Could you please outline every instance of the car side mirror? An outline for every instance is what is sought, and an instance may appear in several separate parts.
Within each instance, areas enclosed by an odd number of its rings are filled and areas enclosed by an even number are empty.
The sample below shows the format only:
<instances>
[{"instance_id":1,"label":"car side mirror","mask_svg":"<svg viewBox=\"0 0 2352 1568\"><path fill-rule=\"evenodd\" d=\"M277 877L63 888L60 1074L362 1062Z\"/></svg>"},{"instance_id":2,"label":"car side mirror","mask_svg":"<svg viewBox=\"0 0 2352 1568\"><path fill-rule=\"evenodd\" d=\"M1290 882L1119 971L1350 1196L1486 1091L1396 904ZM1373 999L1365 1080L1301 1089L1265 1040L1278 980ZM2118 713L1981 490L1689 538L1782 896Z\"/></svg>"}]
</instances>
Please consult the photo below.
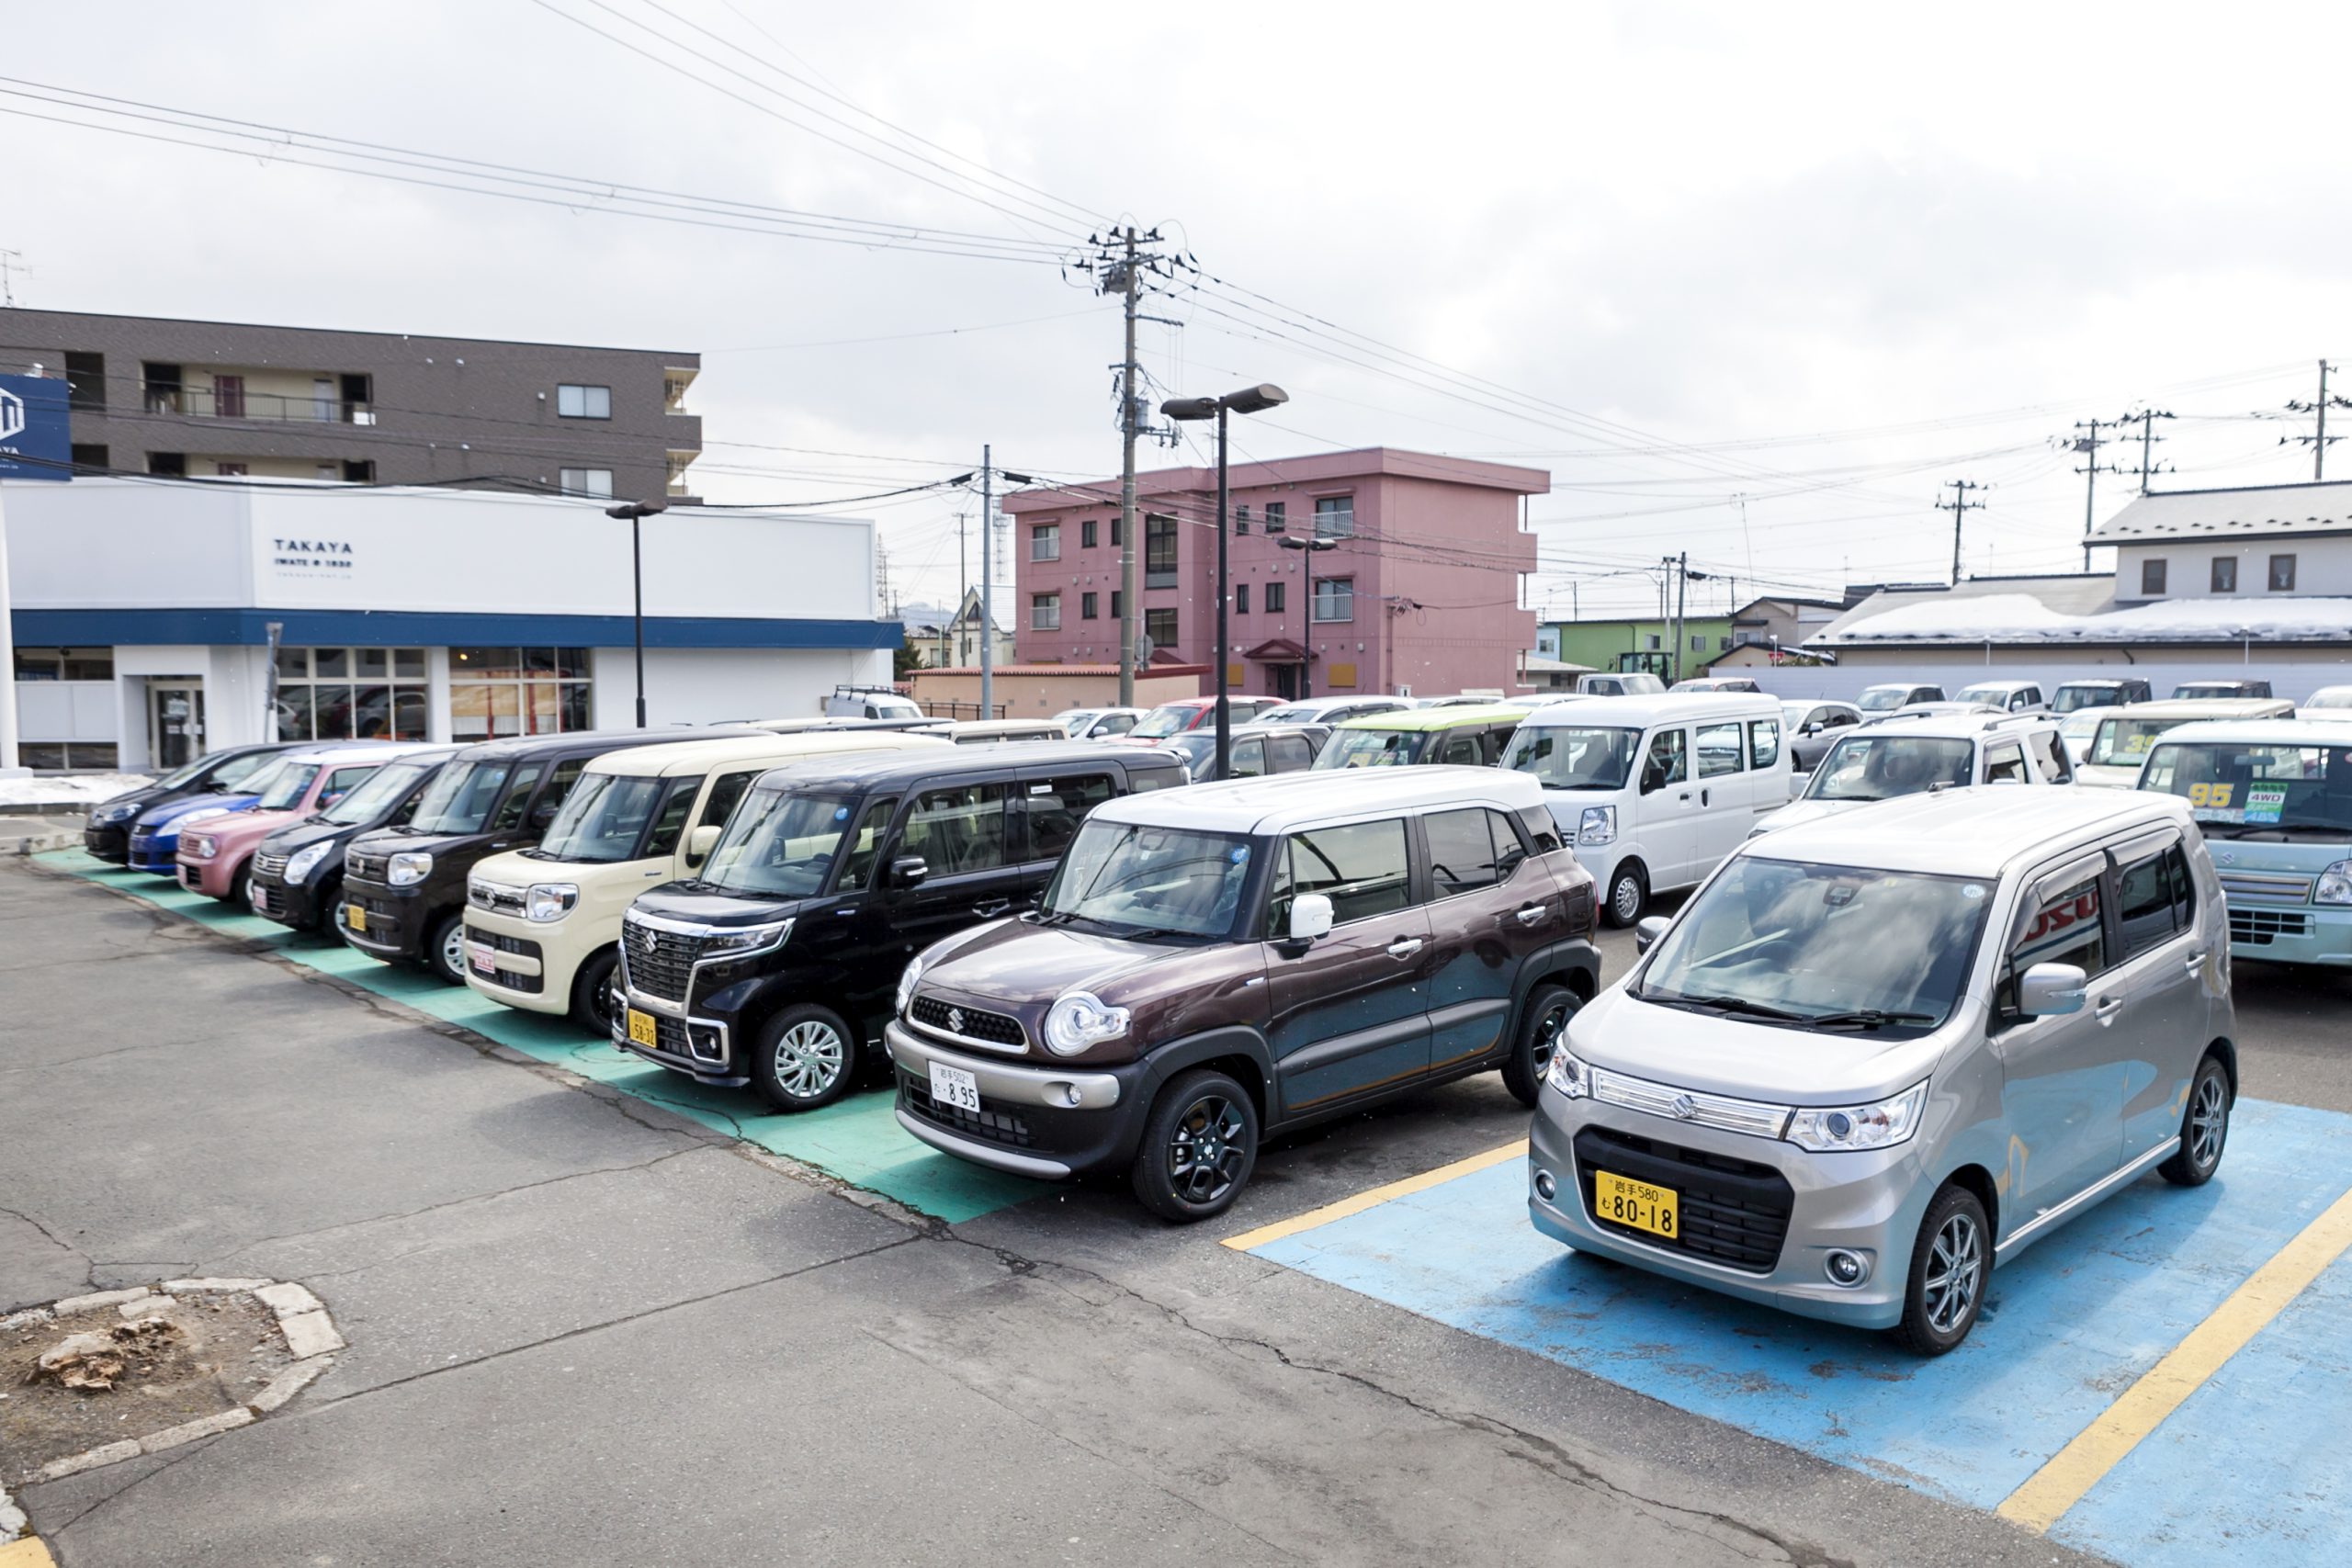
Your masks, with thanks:
<instances>
[{"instance_id":1,"label":"car side mirror","mask_svg":"<svg viewBox=\"0 0 2352 1568\"><path fill-rule=\"evenodd\" d=\"M1668 929L1670 922L1666 916L1653 915L1642 919L1635 927L1635 942L1637 953L1645 953Z\"/></svg>"},{"instance_id":2,"label":"car side mirror","mask_svg":"<svg viewBox=\"0 0 2352 1568\"><path fill-rule=\"evenodd\" d=\"M528 825L533 831L543 832L552 822L559 809L558 803L550 799L542 801L529 813Z\"/></svg>"},{"instance_id":3,"label":"car side mirror","mask_svg":"<svg viewBox=\"0 0 2352 1568\"><path fill-rule=\"evenodd\" d=\"M2018 984L2018 1012L2028 1017L2055 1016L2079 1012L2085 1005L2087 976L2082 966L2045 962L2028 968Z\"/></svg>"},{"instance_id":4,"label":"car side mirror","mask_svg":"<svg viewBox=\"0 0 2352 1568\"><path fill-rule=\"evenodd\" d=\"M318 808L322 810L333 807L345 797L345 791L329 791L319 796Z\"/></svg>"},{"instance_id":5,"label":"car side mirror","mask_svg":"<svg viewBox=\"0 0 2352 1568\"><path fill-rule=\"evenodd\" d=\"M715 824L705 824L695 827L688 834L685 849L685 861L691 866L699 866L708 856L722 834L722 826Z\"/></svg>"},{"instance_id":6,"label":"car side mirror","mask_svg":"<svg viewBox=\"0 0 2352 1568\"><path fill-rule=\"evenodd\" d=\"M1290 912L1287 939L1294 943L1307 944L1328 934L1334 924L1334 909L1330 898L1323 894L1306 893L1295 896Z\"/></svg>"},{"instance_id":7,"label":"car side mirror","mask_svg":"<svg viewBox=\"0 0 2352 1568\"><path fill-rule=\"evenodd\" d=\"M890 862L890 878L893 885L901 887L913 887L922 883L928 876L928 864L922 856L900 856Z\"/></svg>"}]
</instances>

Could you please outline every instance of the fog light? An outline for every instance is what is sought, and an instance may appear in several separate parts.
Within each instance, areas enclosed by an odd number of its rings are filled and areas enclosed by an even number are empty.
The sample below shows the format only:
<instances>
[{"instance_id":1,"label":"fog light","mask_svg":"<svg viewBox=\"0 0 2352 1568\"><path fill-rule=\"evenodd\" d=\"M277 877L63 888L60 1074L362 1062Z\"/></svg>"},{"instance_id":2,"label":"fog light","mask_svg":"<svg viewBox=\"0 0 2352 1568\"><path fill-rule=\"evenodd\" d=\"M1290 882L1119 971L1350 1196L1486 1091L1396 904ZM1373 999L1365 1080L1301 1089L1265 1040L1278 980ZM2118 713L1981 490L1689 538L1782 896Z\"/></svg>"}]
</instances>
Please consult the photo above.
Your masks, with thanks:
<instances>
[{"instance_id":1,"label":"fog light","mask_svg":"<svg viewBox=\"0 0 2352 1568\"><path fill-rule=\"evenodd\" d=\"M697 1059L715 1062L723 1059L724 1050L720 1030L711 1026L689 1024L686 1030L690 1054Z\"/></svg>"},{"instance_id":2,"label":"fog light","mask_svg":"<svg viewBox=\"0 0 2352 1568\"><path fill-rule=\"evenodd\" d=\"M1869 1276L1870 1267L1867 1258L1854 1252L1840 1249L1829 1251L1825 1259L1825 1272L1830 1282L1840 1287L1850 1288L1863 1283Z\"/></svg>"},{"instance_id":3,"label":"fog light","mask_svg":"<svg viewBox=\"0 0 2352 1568\"><path fill-rule=\"evenodd\" d=\"M1081 1102L1082 1094L1079 1086L1072 1082L1057 1082L1046 1085L1046 1092L1058 1098L1061 1103L1068 1107L1077 1108Z\"/></svg>"},{"instance_id":4,"label":"fog light","mask_svg":"<svg viewBox=\"0 0 2352 1568\"><path fill-rule=\"evenodd\" d=\"M1538 1168L1533 1178L1533 1186L1539 1197L1548 1202L1554 1199L1556 1191L1556 1184L1551 1173Z\"/></svg>"}]
</instances>

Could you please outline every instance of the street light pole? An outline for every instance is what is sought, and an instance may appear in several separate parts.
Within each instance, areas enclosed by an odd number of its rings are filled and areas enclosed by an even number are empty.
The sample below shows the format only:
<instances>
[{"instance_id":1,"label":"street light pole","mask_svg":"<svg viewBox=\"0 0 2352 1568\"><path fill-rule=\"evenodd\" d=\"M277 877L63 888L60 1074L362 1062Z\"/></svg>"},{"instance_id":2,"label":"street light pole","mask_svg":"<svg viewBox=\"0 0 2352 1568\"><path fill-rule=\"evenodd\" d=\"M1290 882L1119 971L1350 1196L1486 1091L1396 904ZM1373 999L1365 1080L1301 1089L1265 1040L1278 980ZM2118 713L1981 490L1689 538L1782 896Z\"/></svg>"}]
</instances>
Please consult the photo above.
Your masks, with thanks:
<instances>
[{"instance_id":1,"label":"street light pole","mask_svg":"<svg viewBox=\"0 0 2352 1568\"><path fill-rule=\"evenodd\" d=\"M640 528L642 518L667 511L667 502L636 502L606 508L606 515L629 522L631 532L633 592L633 620L636 692L635 705L636 728L648 728L644 655L641 535Z\"/></svg>"},{"instance_id":2,"label":"street light pole","mask_svg":"<svg viewBox=\"0 0 2352 1568\"><path fill-rule=\"evenodd\" d=\"M1306 538L1285 534L1280 542L1280 547L1302 552L1308 556L1308 568L1301 586L1308 591L1305 595L1303 627L1311 628L1313 606L1311 564L1311 555L1338 548L1338 538ZM1313 651L1307 640L1312 631L1303 631L1300 646L1304 656L1300 668L1302 672L1302 699L1312 695L1311 665Z\"/></svg>"},{"instance_id":3,"label":"street light pole","mask_svg":"<svg viewBox=\"0 0 2352 1568\"><path fill-rule=\"evenodd\" d=\"M1215 721L1216 778L1226 778L1230 760L1228 632L1229 577L1227 536L1229 494L1227 424L1228 412L1253 413L1288 402L1288 395L1280 387L1262 383L1218 397L1169 400L1161 405L1162 414L1180 422L1215 418L1216 424L1216 576Z\"/></svg>"}]
</instances>

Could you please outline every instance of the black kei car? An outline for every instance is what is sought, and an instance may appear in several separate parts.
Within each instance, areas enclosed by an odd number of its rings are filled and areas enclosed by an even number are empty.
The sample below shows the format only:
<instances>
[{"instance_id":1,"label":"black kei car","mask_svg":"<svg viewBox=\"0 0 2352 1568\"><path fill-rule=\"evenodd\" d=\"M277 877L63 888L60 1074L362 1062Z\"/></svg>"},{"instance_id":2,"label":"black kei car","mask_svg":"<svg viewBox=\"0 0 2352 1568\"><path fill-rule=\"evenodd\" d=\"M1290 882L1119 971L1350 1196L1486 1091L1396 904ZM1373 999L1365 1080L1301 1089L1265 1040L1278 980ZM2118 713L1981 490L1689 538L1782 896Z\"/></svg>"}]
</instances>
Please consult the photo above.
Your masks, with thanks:
<instances>
[{"instance_id":1,"label":"black kei car","mask_svg":"<svg viewBox=\"0 0 2352 1568\"><path fill-rule=\"evenodd\" d=\"M460 749L454 747L407 753L376 770L356 788L323 810L270 834L256 850L248 886L253 911L298 931L346 930L342 915L345 852L349 842L367 831L407 823L435 776Z\"/></svg>"},{"instance_id":2,"label":"black kei car","mask_svg":"<svg viewBox=\"0 0 2352 1568\"><path fill-rule=\"evenodd\" d=\"M673 728L574 732L492 740L469 746L446 761L406 822L358 834L348 843L345 858L343 902L336 913L345 941L357 951L387 962L419 961L449 984L464 984L463 919L469 871L482 858L537 843L589 761L615 750L665 741L763 733L752 728Z\"/></svg>"},{"instance_id":3,"label":"black kei car","mask_svg":"<svg viewBox=\"0 0 2352 1568\"><path fill-rule=\"evenodd\" d=\"M206 754L148 784L112 797L91 809L84 831L84 848L96 858L118 864L128 864L130 827L145 810L172 800L207 793L226 793L286 750L311 742L279 742L224 748Z\"/></svg>"},{"instance_id":4,"label":"black kei car","mask_svg":"<svg viewBox=\"0 0 2352 1568\"><path fill-rule=\"evenodd\" d=\"M936 753L877 753L796 764L763 774L734 809L699 878L663 885L639 896L624 918L614 1043L644 1059L712 1086L754 1086L778 1111L815 1110L854 1088L861 1066L886 1065L883 1033L908 960L937 940L1022 908L1039 895L1089 810L1112 798L1184 784L1184 769L1174 754L1158 749L1052 741Z\"/></svg>"}]
</instances>

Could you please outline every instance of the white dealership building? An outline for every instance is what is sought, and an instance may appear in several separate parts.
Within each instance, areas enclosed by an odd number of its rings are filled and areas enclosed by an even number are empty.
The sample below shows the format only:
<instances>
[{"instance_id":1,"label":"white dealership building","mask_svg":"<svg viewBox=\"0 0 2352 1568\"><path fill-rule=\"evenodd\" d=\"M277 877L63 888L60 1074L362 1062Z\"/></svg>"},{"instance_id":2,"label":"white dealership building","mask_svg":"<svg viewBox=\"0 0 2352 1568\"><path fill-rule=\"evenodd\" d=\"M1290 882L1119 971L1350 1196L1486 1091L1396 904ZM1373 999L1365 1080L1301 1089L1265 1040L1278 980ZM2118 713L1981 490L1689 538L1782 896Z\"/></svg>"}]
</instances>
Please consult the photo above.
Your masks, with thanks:
<instances>
[{"instance_id":1,"label":"white dealership building","mask_svg":"<svg viewBox=\"0 0 2352 1568\"><path fill-rule=\"evenodd\" d=\"M457 741L634 723L631 526L590 501L459 490L82 479L8 486L6 511L23 761L35 767L153 770L209 749L266 739L399 738ZM835 684L887 682L900 627L876 616L875 527L870 521L682 505L641 522L648 716L653 725L814 714Z\"/></svg>"}]
</instances>

